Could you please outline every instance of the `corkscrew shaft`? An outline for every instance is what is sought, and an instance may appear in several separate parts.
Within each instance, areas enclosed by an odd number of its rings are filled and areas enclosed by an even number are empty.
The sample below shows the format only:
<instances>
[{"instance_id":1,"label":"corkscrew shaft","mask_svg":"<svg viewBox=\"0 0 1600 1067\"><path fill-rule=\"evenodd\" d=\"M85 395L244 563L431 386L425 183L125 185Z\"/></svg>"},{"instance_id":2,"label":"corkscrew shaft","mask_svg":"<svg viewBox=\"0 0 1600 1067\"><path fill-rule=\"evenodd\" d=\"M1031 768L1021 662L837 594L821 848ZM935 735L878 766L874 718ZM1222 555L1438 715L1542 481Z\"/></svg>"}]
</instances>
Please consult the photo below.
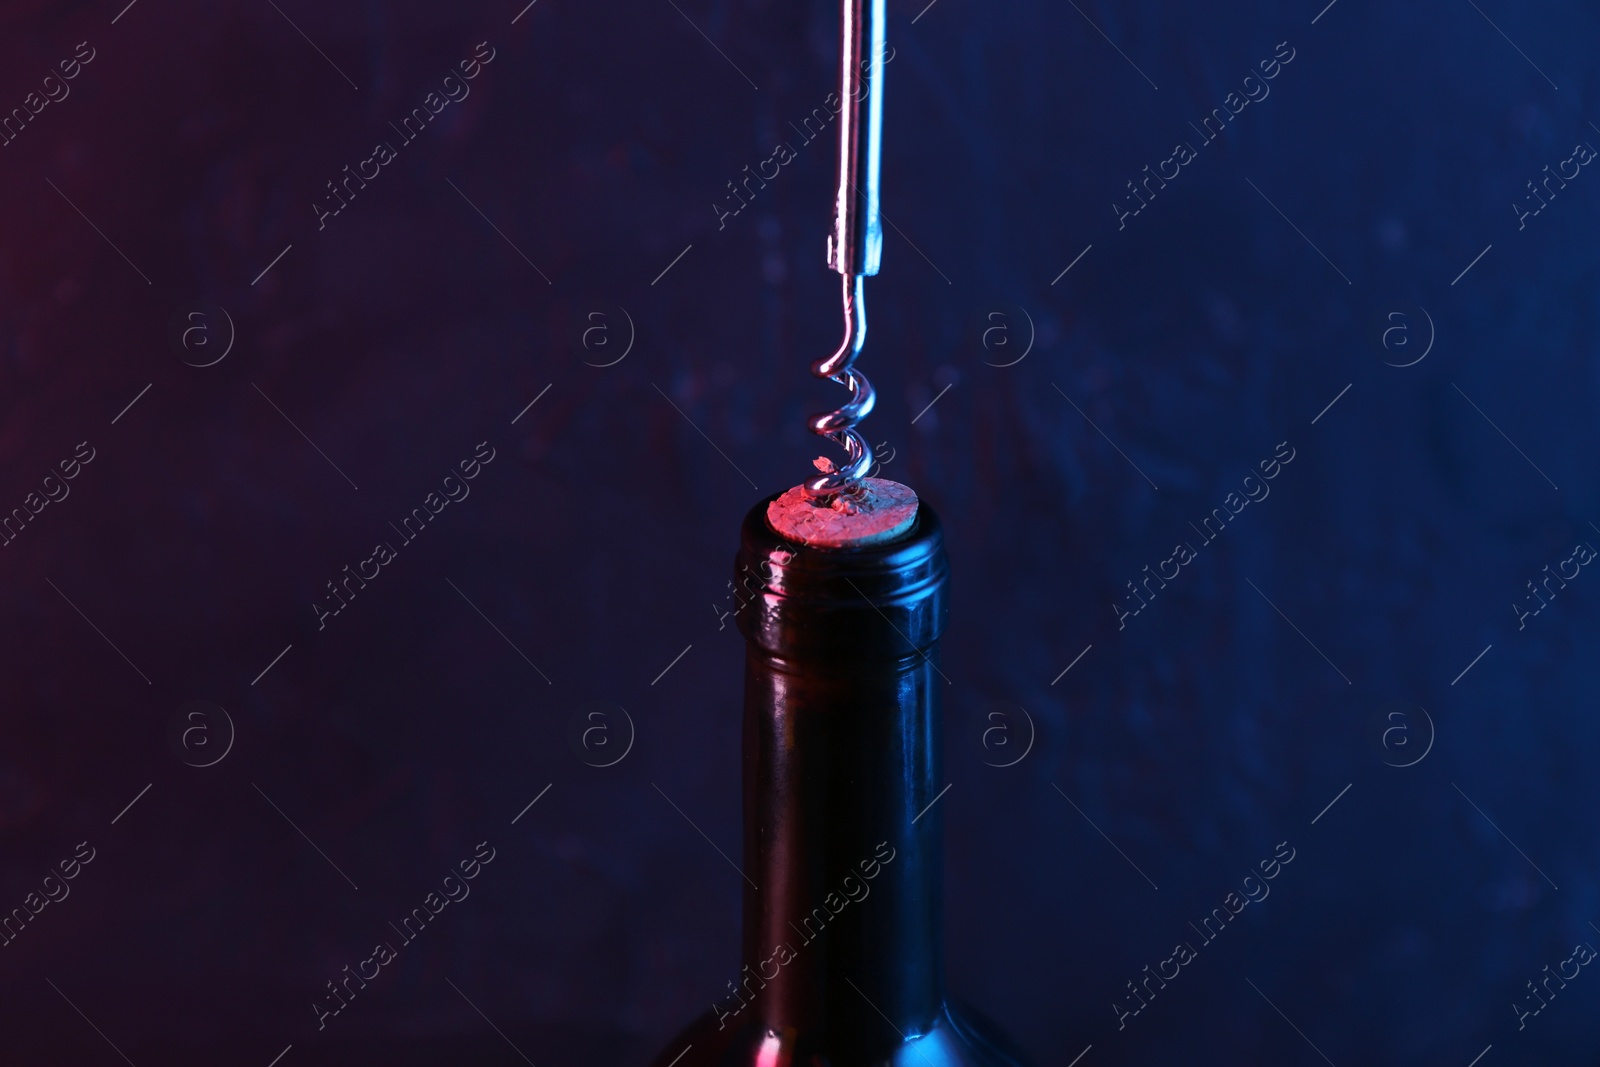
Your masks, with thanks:
<instances>
[{"instance_id":1,"label":"corkscrew shaft","mask_svg":"<svg viewBox=\"0 0 1600 1067\"><path fill-rule=\"evenodd\" d=\"M811 365L812 374L847 387L851 398L835 410L812 416L807 423L812 432L832 440L846 450L846 462L803 484L808 496L831 496L854 489L871 469L874 457L869 443L855 427L875 406L875 392L867 379L854 365L866 341L866 318L863 277L879 272L882 233L879 209L884 43L886 15L885 0L841 0L839 154L833 230L828 237L827 256L829 267L843 276L844 337L836 353Z\"/></svg>"},{"instance_id":2,"label":"corkscrew shaft","mask_svg":"<svg viewBox=\"0 0 1600 1067\"><path fill-rule=\"evenodd\" d=\"M872 275L879 271L882 237L879 209L884 50L885 44L885 0L841 0L839 153L834 225L828 246L828 266L843 275Z\"/></svg>"}]
</instances>

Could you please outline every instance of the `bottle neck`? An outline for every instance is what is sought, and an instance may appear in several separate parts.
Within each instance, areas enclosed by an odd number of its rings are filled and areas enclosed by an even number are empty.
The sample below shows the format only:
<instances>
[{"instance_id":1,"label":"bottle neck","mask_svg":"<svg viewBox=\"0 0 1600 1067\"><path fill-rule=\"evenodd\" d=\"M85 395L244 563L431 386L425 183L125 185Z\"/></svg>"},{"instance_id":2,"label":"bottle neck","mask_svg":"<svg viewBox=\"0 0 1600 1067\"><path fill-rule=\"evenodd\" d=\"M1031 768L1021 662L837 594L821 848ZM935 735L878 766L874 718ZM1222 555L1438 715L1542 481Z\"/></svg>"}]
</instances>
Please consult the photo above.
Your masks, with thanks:
<instances>
[{"instance_id":1,"label":"bottle neck","mask_svg":"<svg viewBox=\"0 0 1600 1067\"><path fill-rule=\"evenodd\" d=\"M935 800L939 750L937 697L939 684L932 658L922 655L853 662L788 660L751 645L747 654L744 742L745 874L743 969L723 1008L740 1003L768 1029L808 1034L828 1048L858 1047L895 1038L883 1020L905 1036L926 1032L942 1006L942 821Z\"/></svg>"}]
</instances>

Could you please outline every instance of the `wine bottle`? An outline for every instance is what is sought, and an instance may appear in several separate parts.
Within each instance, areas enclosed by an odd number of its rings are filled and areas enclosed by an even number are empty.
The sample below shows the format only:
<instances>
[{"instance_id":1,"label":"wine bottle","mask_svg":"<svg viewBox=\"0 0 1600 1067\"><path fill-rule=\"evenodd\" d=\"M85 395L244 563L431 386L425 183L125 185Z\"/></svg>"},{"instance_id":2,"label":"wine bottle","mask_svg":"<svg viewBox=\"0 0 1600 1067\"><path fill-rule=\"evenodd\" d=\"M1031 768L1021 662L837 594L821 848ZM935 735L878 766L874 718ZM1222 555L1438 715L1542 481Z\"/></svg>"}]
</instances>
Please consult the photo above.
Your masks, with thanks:
<instances>
[{"instance_id":1,"label":"wine bottle","mask_svg":"<svg viewBox=\"0 0 1600 1067\"><path fill-rule=\"evenodd\" d=\"M909 530L887 542L832 548L785 542L767 522L768 498L751 510L744 522L735 573L761 575L761 587L738 609L737 622L747 644L743 722L744 900L742 957L736 978L714 992L712 1009L660 1052L653 1067L1020 1067L1021 1055L975 1014L947 1002L942 974L942 833L940 695L948 682L939 670L938 641L948 615L948 566L939 519L921 502Z\"/></svg>"}]
</instances>

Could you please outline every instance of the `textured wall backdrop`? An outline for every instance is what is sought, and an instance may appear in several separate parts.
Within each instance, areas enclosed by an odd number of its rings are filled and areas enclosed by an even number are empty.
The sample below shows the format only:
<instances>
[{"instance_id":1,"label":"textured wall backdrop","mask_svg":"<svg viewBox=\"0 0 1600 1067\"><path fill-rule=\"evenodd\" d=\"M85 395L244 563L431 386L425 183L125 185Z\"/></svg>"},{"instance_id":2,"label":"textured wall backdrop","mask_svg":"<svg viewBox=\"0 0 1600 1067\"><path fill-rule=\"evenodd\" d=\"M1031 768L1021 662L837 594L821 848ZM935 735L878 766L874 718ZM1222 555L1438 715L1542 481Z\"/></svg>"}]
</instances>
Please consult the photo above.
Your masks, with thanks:
<instances>
[{"instance_id":1,"label":"textured wall backdrop","mask_svg":"<svg viewBox=\"0 0 1600 1067\"><path fill-rule=\"evenodd\" d=\"M8 0L0 9L0 654L0 1061L9 1064L640 1064L723 991L737 958L739 825L741 641L725 616L738 521L756 499L798 481L820 448L802 422L839 398L806 368L838 342L837 280L823 265L835 147L815 116L835 82L837 8L820 0L469 0L465 4ZM1050 1067L1132 1064L1594 1064L1600 1061L1600 980L1583 966L1600 936L1595 640L1600 634L1597 336L1597 11L1573 0L1159 4L1151 0L892 0L883 173L887 233L862 366L881 390L868 435L947 523L955 596L946 659L949 980ZM349 967L379 974L341 1009L327 989ZM1180 975L1141 1001L1129 986L1149 969ZM429 900L438 912L408 941L396 927ZM1201 921L1231 907L1240 913L1210 942Z\"/></svg>"}]
</instances>

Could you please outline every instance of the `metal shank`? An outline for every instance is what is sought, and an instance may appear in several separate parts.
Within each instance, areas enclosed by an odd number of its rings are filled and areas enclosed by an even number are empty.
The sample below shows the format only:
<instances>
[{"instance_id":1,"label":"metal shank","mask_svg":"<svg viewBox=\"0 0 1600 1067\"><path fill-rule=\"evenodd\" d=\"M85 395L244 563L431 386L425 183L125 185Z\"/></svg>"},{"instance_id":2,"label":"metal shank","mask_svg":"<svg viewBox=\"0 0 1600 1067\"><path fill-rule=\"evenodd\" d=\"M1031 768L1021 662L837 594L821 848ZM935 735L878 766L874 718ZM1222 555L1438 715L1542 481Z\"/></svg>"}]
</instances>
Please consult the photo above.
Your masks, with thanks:
<instances>
[{"instance_id":1,"label":"metal shank","mask_svg":"<svg viewBox=\"0 0 1600 1067\"><path fill-rule=\"evenodd\" d=\"M845 275L869 275L878 273L881 253L882 233L879 211L884 48L885 44L885 0L842 0L840 71L839 151L834 227L828 243L828 262L831 269Z\"/></svg>"}]
</instances>

